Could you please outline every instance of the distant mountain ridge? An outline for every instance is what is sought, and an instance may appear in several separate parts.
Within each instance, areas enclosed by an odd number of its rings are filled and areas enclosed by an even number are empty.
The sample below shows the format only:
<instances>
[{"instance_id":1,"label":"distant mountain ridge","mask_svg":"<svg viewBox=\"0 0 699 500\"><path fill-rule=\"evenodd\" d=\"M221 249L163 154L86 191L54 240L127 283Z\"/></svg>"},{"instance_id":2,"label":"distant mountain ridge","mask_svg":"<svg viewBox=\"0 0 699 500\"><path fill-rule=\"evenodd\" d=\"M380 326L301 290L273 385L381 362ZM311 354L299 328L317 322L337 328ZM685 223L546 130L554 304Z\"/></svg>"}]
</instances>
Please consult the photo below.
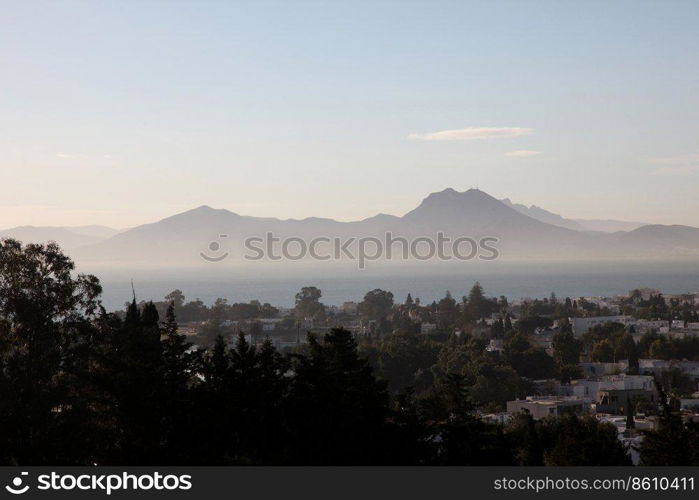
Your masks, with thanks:
<instances>
[{"instance_id":1,"label":"distant mountain ridge","mask_svg":"<svg viewBox=\"0 0 699 500\"><path fill-rule=\"evenodd\" d=\"M244 241L249 237L264 238L268 233L282 239L294 237L307 242L315 238L357 239L363 237L384 238L387 233L408 239L433 238L440 232L452 238L466 236L476 239L487 236L497 238L501 259L548 260L651 258L699 257L699 229L687 226L646 225L632 230L609 233L586 230L579 221L572 221L537 207L526 207L497 199L475 188L462 192L449 188L428 195L418 206L401 217L383 214L352 222L341 222L326 218L312 217L300 220L245 216L223 209L215 209L205 205L149 224L144 224L99 240L77 245L77 240L71 241L70 253L77 261L117 266L190 266L211 265L200 256L214 250L220 254L225 253L232 262L245 263L242 257L246 252ZM23 241L31 241L32 235L25 232Z\"/></svg>"},{"instance_id":2,"label":"distant mountain ridge","mask_svg":"<svg viewBox=\"0 0 699 500\"><path fill-rule=\"evenodd\" d=\"M568 219L549 211L535 205L528 206L521 204L513 203L508 197L499 201L521 213L528 216L547 223L579 231L597 231L604 232L631 231L647 224L647 223L632 221L623 221L608 219L604 220L596 219Z\"/></svg>"},{"instance_id":3,"label":"distant mountain ridge","mask_svg":"<svg viewBox=\"0 0 699 500\"><path fill-rule=\"evenodd\" d=\"M12 238L26 242L41 242L54 241L60 245L64 249L69 250L101 241L111 237L120 231L106 226L94 225L88 226L62 227L20 226L4 230L0 230L0 238Z\"/></svg>"}]
</instances>

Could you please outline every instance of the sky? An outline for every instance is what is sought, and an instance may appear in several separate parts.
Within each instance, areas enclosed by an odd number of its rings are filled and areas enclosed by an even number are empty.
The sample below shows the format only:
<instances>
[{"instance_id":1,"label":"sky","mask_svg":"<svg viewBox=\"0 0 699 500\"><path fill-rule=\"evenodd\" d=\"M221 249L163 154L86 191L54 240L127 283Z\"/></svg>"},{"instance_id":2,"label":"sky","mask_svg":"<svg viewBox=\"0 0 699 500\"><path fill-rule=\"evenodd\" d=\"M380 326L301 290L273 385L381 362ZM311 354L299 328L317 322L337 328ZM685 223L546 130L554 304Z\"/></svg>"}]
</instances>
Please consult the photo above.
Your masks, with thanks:
<instances>
[{"instance_id":1,"label":"sky","mask_svg":"<svg viewBox=\"0 0 699 500\"><path fill-rule=\"evenodd\" d=\"M699 1L682 1L397 1L342 2L122 1L0 1L0 226L104 224L119 228L149 222L204 204L248 215L296 218L319 216L354 221L380 212L402 215L432 191L477 187L496 197L539 206L571 218L606 218L699 226Z\"/></svg>"}]
</instances>

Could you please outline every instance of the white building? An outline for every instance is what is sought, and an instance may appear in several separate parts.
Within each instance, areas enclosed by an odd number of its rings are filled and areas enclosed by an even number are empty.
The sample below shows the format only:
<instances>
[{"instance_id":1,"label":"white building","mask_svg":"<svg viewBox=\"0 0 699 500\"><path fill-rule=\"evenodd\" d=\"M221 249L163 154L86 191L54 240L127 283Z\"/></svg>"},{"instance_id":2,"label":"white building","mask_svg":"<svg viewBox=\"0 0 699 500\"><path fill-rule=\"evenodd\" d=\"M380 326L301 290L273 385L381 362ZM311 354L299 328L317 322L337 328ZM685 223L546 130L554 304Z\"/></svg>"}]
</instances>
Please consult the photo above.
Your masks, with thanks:
<instances>
[{"instance_id":1,"label":"white building","mask_svg":"<svg viewBox=\"0 0 699 500\"><path fill-rule=\"evenodd\" d=\"M341 311L347 314L354 315L358 313L358 302L348 301L343 303L341 307Z\"/></svg>"},{"instance_id":2,"label":"white building","mask_svg":"<svg viewBox=\"0 0 699 500\"><path fill-rule=\"evenodd\" d=\"M680 401L680 409L683 410L695 411L699 410L699 398L682 398Z\"/></svg>"},{"instance_id":3,"label":"white building","mask_svg":"<svg viewBox=\"0 0 699 500\"><path fill-rule=\"evenodd\" d=\"M549 416L555 416L570 413L580 414L585 413L589 410L589 404L581 399L574 397L537 397L531 396L523 400L507 401L507 413L516 413L522 411L528 411L534 419L540 419Z\"/></svg>"},{"instance_id":4,"label":"white building","mask_svg":"<svg viewBox=\"0 0 699 500\"><path fill-rule=\"evenodd\" d=\"M642 334L653 330L658 331L669 326L669 322L664 320L637 320L635 323L635 331Z\"/></svg>"},{"instance_id":5,"label":"white building","mask_svg":"<svg viewBox=\"0 0 699 500\"><path fill-rule=\"evenodd\" d=\"M421 334L428 334L436 330L437 326L435 323L431 323L423 322L420 327Z\"/></svg>"},{"instance_id":6,"label":"white building","mask_svg":"<svg viewBox=\"0 0 699 500\"><path fill-rule=\"evenodd\" d=\"M275 330L280 323L281 325L282 319L278 318L264 318L257 320L261 323L263 332L267 332Z\"/></svg>"},{"instance_id":7,"label":"white building","mask_svg":"<svg viewBox=\"0 0 699 500\"><path fill-rule=\"evenodd\" d=\"M486 351L491 352L502 352L504 349L504 341L501 339L491 339L486 347Z\"/></svg>"},{"instance_id":8,"label":"white building","mask_svg":"<svg viewBox=\"0 0 699 500\"><path fill-rule=\"evenodd\" d=\"M561 386L560 390L564 395L577 397L586 401L592 401L596 399L599 391L624 390L653 390L653 377L642 375L630 375L620 374L618 375L604 376L598 379L580 379L571 381L568 385Z\"/></svg>"},{"instance_id":9,"label":"white building","mask_svg":"<svg viewBox=\"0 0 699 500\"><path fill-rule=\"evenodd\" d=\"M651 288L639 288L641 289L637 289L640 293L641 299L646 301L649 300L652 295L655 296L659 295L661 293L659 290ZM629 291L629 296L633 295L634 290Z\"/></svg>"},{"instance_id":10,"label":"white building","mask_svg":"<svg viewBox=\"0 0 699 500\"><path fill-rule=\"evenodd\" d=\"M639 359L639 373L651 373L658 375L664 371L668 371L673 369L677 369L681 371L685 374L691 377L699 378L699 361L676 360L644 359Z\"/></svg>"}]
</instances>

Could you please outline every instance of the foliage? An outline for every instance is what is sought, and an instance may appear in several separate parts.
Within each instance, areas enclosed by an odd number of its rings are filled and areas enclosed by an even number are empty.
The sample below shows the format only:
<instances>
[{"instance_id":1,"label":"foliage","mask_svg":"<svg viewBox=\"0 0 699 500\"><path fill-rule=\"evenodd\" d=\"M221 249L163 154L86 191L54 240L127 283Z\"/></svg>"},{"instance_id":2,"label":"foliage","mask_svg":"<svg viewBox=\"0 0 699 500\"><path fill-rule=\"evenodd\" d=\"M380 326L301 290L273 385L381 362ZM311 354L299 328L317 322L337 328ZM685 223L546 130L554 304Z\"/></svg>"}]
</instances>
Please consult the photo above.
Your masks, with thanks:
<instances>
[{"instance_id":1,"label":"foliage","mask_svg":"<svg viewBox=\"0 0 699 500\"><path fill-rule=\"evenodd\" d=\"M7 465L228 465L233 464L322 465L624 465L629 460L613 428L584 417L564 416L537 421L519 415L508 427L487 422L479 412L503 410L506 401L532 394L532 378L573 378L582 345L565 328L553 337L554 357L532 345L530 333L551 322L535 313L512 325L506 300L486 298L478 283L459 304L448 295L438 303L422 306L417 298L395 306L391 293L376 289L365 296L361 313L385 324L380 338L358 337L343 328L328 328L323 336L309 335L307 345L292 352L278 352L269 341L251 343L222 325L228 318L244 318L254 340L262 335L257 318L276 312L271 306L254 301L244 305L219 300L209 308L197 301L188 302L178 289L160 303L130 301L124 312L107 314L99 303L100 285L94 276L74 275L73 263L54 245L27 245L9 239L0 243L0 463ZM659 430L647 434L642 456L647 464L696 464L697 432L692 424L681 424L667 404ZM321 301L321 290L307 286L296 296L297 319L332 322ZM613 328L593 332L589 339L594 345L607 342L615 353L633 354L628 335ZM202 321L210 347L196 349L180 331L177 314ZM687 390L687 381L668 372L663 385L682 391ZM639 344L637 353L667 348L654 336ZM440 328L433 337L419 334L420 321L436 321ZM491 335L505 343L502 353L486 350ZM551 296L544 304L553 309L574 307ZM481 321L493 314L500 315L493 330ZM677 443L688 443L684 454L670 456ZM693 349L691 343L672 343L672 349Z\"/></svg>"}]
</instances>

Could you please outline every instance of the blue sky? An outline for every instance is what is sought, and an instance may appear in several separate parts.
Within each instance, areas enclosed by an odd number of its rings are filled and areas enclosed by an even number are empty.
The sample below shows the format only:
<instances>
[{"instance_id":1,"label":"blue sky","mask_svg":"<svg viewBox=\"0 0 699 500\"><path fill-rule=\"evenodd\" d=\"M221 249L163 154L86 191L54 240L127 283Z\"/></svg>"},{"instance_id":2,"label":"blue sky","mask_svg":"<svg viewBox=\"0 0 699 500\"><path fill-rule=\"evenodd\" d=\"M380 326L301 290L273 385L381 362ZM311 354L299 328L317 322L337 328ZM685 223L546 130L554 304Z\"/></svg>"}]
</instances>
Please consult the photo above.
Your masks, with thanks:
<instances>
[{"instance_id":1,"label":"blue sky","mask_svg":"<svg viewBox=\"0 0 699 500\"><path fill-rule=\"evenodd\" d=\"M3 1L0 22L0 171L4 187L0 202L0 228L23 224L44 225L102 223L120 227L151 221L204 203L251 215L299 218L314 215L349 220L384 212L402 215L429 193L449 186L461 190L476 186L493 195L543 207L570 217L610 218L699 225L699 1L642 2L546 1L528 2L179 2Z\"/></svg>"}]
</instances>

